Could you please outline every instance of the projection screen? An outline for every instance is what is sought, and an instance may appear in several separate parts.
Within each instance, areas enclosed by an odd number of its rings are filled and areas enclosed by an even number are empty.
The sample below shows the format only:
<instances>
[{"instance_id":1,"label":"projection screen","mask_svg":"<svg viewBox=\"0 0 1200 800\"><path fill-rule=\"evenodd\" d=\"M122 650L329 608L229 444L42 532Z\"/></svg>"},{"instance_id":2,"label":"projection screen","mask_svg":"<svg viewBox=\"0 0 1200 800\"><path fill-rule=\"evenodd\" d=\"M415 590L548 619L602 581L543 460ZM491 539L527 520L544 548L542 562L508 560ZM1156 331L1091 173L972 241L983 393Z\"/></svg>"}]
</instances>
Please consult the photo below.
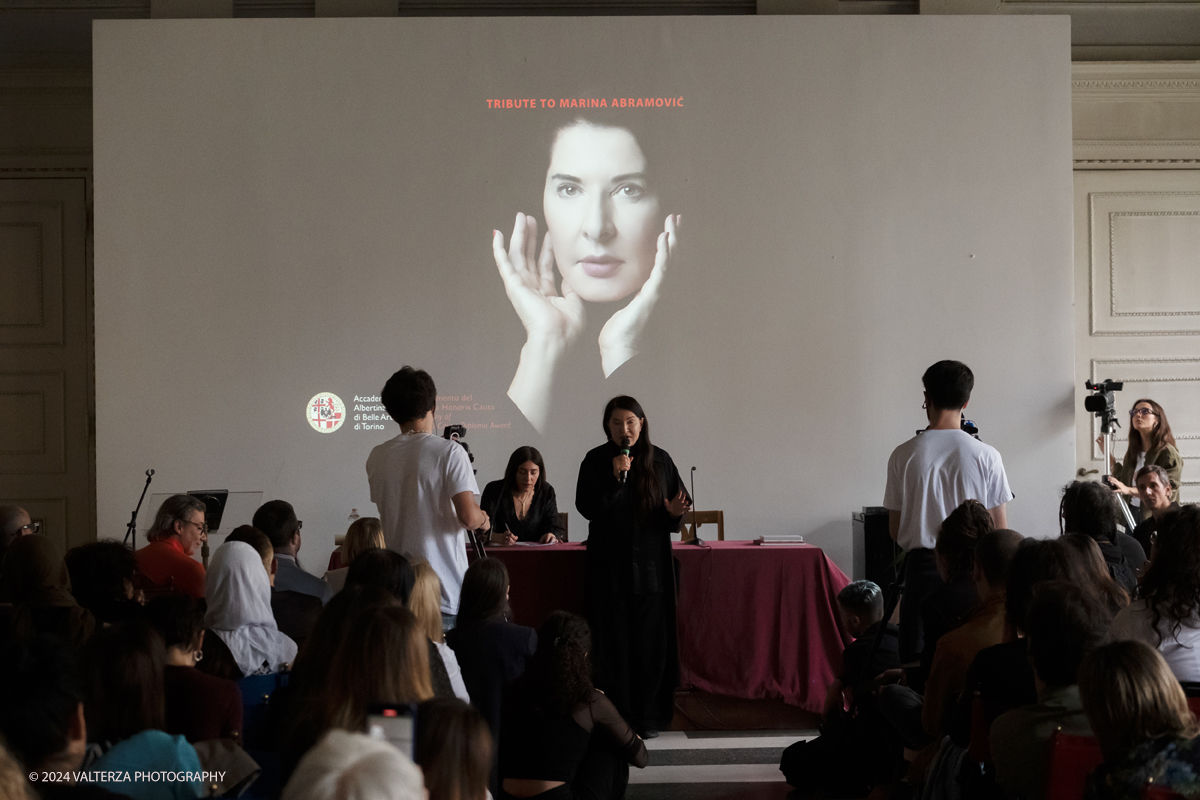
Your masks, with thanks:
<instances>
[{"instance_id":1,"label":"projection screen","mask_svg":"<svg viewBox=\"0 0 1200 800\"><path fill-rule=\"evenodd\" d=\"M386 377L406 363L428 370L438 383L437 425L464 424L481 486L501 476L511 450L526 443L540 448L575 542L586 537L586 523L573 507L577 468L585 452L603 441L601 413L611 395L630 394L642 401L653 438L694 481L699 509L724 509L728 538L799 532L850 572L850 513L881 502L889 452L924 425L920 374L943 357L967 361L977 378L968 414L1003 456L1014 493L1009 524L1030 536L1055 533L1058 489L1073 476L1069 24L1066 18L681 17L617 18L97 21L94 32L96 396L99 535L119 538L149 467L158 492L222 488L290 500L305 523L301 562L318 575L351 510L374 514L363 464L373 446L399 433L377 402Z\"/></svg>"}]
</instances>

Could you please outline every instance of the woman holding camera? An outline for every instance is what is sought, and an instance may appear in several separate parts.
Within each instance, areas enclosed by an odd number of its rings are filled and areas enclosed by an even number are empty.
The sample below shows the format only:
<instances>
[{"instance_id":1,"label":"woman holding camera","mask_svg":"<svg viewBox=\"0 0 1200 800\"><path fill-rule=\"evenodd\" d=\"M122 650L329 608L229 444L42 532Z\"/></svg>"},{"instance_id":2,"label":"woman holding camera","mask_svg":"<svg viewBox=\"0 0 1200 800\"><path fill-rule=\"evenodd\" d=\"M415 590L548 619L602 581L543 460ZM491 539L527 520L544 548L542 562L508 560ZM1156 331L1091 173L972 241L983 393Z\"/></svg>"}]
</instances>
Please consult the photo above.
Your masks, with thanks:
<instances>
[{"instance_id":1,"label":"woman holding camera","mask_svg":"<svg viewBox=\"0 0 1200 800\"><path fill-rule=\"evenodd\" d=\"M1127 450L1122 461L1118 463L1114 453L1108 456L1111 469L1110 487L1134 506L1139 506L1140 502L1134 476L1143 466L1151 464L1160 466L1167 472L1171 486L1171 502L1178 502L1182 463L1165 411L1157 402L1149 399L1138 399L1130 411L1130 430ZM1104 448L1103 437L1098 438L1102 453ZM1149 509L1142 509L1142 517L1149 515Z\"/></svg>"}]
</instances>

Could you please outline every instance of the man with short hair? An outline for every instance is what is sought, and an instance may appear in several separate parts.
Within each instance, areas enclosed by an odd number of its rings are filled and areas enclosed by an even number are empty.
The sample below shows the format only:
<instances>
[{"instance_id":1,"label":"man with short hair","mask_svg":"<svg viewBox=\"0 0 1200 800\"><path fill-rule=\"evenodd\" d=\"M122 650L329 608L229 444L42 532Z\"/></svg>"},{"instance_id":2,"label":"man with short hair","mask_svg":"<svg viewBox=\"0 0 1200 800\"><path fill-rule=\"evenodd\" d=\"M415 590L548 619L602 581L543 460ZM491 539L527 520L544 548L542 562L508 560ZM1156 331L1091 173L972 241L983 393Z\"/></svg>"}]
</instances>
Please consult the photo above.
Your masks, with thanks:
<instances>
[{"instance_id":1,"label":"man with short hair","mask_svg":"<svg viewBox=\"0 0 1200 800\"><path fill-rule=\"evenodd\" d=\"M146 535L149 543L135 553L138 569L142 575L161 589L186 594L196 599L204 599L206 573L204 567L193 558L200 545L207 541L206 506L202 500L185 494L176 494L164 500L157 513L151 529Z\"/></svg>"},{"instance_id":2,"label":"man with short hair","mask_svg":"<svg viewBox=\"0 0 1200 800\"><path fill-rule=\"evenodd\" d=\"M1134 538L1141 544L1145 553L1152 556L1152 544L1157 532L1159 524L1166 513L1180 508L1179 503L1171 501L1172 491L1169 475L1164 468L1155 464L1143 466L1136 474L1135 481L1142 507L1149 510L1150 515L1140 522L1133 533Z\"/></svg>"},{"instance_id":3,"label":"man with short hair","mask_svg":"<svg viewBox=\"0 0 1200 800\"><path fill-rule=\"evenodd\" d=\"M252 526L266 535L274 551L274 558L277 566L274 584L275 592L292 592L317 598L324 605L333 596L333 590L326 581L309 573L298 564L297 555L302 543L301 536L302 523L297 517L291 504L282 500L272 500L259 507L252 518Z\"/></svg>"},{"instance_id":4,"label":"man with short hair","mask_svg":"<svg viewBox=\"0 0 1200 800\"><path fill-rule=\"evenodd\" d=\"M932 365L923 375L925 407L929 425L915 437L896 448L890 457L883 505L889 510L889 533L907 553L900 616L900 656L903 663L913 661L924 647L919 605L941 584L934 554L937 532L948 514L968 499L978 500L989 510L997 529L1007 528L1006 505L1013 497L998 451L961 430L962 411L967 406L973 387L973 373L964 363L946 360Z\"/></svg>"},{"instance_id":5,"label":"man with short hair","mask_svg":"<svg viewBox=\"0 0 1200 800\"><path fill-rule=\"evenodd\" d=\"M372 501L377 505L388 548L414 561L428 561L442 584L441 610L445 629L453 627L458 610L461 585L467 566L466 546L468 530L489 530L489 516L478 506L479 489L467 454L459 443L435 436L434 421L436 386L427 372L406 366L390 377L382 392L382 402L389 415L400 425L400 435L372 449L366 464Z\"/></svg>"}]
</instances>

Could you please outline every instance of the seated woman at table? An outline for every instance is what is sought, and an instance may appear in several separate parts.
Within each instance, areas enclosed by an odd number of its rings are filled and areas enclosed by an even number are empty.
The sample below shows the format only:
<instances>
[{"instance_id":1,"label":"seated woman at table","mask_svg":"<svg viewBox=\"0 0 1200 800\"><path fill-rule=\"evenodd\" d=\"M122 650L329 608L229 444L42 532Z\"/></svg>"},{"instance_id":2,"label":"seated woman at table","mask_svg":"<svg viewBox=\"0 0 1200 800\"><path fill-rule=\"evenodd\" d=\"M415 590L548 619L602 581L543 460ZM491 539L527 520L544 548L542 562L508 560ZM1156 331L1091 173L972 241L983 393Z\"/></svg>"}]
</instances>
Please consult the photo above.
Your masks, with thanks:
<instances>
[{"instance_id":1,"label":"seated woman at table","mask_svg":"<svg viewBox=\"0 0 1200 800\"><path fill-rule=\"evenodd\" d=\"M503 480L489 482L483 492L480 507L489 514L492 523L489 544L509 545L519 541L552 544L561 541L564 530L559 520L555 490L547 481L543 459L536 447L524 446L514 451L510 457Z\"/></svg>"},{"instance_id":2,"label":"seated woman at table","mask_svg":"<svg viewBox=\"0 0 1200 800\"><path fill-rule=\"evenodd\" d=\"M581 617L558 610L540 627L538 646L527 673L515 682L504 698L499 746L499 775L504 796L523 798L624 798L630 764L642 769L649 762L646 746L604 694L592 686L589 654L591 643L588 625Z\"/></svg>"}]
</instances>

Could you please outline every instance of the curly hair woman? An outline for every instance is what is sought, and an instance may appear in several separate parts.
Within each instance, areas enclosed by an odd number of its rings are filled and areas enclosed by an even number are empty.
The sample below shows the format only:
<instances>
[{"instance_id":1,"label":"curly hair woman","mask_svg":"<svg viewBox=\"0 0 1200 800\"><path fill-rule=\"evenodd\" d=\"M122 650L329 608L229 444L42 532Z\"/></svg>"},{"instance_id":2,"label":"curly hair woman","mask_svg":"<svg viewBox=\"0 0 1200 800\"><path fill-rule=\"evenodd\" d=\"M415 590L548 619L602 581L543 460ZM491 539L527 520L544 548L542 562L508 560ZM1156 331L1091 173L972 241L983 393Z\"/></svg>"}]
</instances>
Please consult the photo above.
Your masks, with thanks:
<instances>
[{"instance_id":1,"label":"curly hair woman","mask_svg":"<svg viewBox=\"0 0 1200 800\"><path fill-rule=\"evenodd\" d=\"M592 687L589 654L591 642L587 621L568 612L557 611L540 627L538 649L526 674L515 683L505 699L499 749L499 767L503 796L549 800L565 800L577 796L617 799L625 795L629 764L642 768L649 762L646 747L604 694Z\"/></svg>"},{"instance_id":2,"label":"curly hair woman","mask_svg":"<svg viewBox=\"0 0 1200 800\"><path fill-rule=\"evenodd\" d=\"M1113 622L1113 638L1141 641L1159 650L1179 681L1200 682L1200 506L1188 505L1163 517L1158 537L1157 556L1147 571L1142 584L1142 598L1121 611Z\"/></svg>"}]
</instances>

